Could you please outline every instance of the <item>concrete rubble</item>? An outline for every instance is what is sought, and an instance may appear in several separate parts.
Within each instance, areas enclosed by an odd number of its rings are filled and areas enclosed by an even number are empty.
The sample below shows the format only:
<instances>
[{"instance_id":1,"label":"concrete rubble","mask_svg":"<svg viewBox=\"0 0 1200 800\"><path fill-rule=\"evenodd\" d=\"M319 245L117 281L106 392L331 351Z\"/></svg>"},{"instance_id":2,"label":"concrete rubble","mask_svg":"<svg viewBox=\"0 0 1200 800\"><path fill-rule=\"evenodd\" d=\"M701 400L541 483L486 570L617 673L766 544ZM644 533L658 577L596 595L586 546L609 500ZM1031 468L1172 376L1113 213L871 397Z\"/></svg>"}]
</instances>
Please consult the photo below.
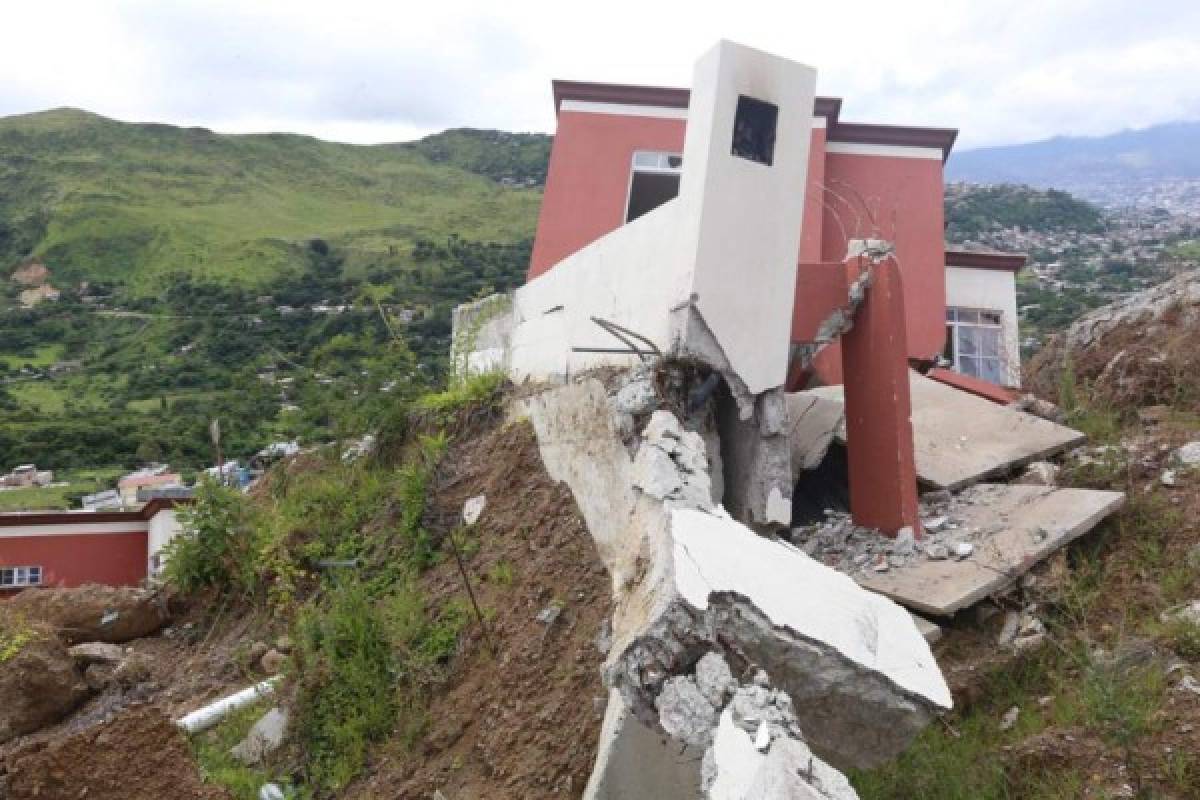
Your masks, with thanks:
<instances>
[{"instance_id":1,"label":"concrete rubble","mask_svg":"<svg viewBox=\"0 0 1200 800\"><path fill-rule=\"evenodd\" d=\"M709 456L714 444L702 413L681 418L670 411L637 406L640 428L627 443L624 416L632 413L628 386L643 379L635 369L626 382L585 378L526 397L521 411L531 420L548 473L570 486L613 582L614 614L605 671L611 691L595 767L585 798L764 797L852 798L856 796L836 769L874 766L898 754L937 712L950 707L950 694L925 641L909 614L889 600L865 591L785 541L760 535L731 517L715 500ZM782 409L779 430L786 430L787 414Z\"/></svg>"}]
</instances>

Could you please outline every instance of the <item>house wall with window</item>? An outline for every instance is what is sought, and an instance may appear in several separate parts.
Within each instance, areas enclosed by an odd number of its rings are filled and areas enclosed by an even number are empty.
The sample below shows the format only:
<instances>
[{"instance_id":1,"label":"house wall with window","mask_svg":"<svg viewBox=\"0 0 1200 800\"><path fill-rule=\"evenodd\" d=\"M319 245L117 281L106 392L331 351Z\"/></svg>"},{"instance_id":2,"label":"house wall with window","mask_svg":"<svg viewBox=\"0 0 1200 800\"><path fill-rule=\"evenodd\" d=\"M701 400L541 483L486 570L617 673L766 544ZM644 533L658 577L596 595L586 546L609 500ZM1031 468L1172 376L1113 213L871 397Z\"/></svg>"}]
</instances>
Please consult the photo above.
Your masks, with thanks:
<instances>
[{"instance_id":1,"label":"house wall with window","mask_svg":"<svg viewBox=\"0 0 1200 800\"><path fill-rule=\"evenodd\" d=\"M0 598L31 587L72 587L93 583L115 586L133 586L155 576L162 566L161 550L180 530L174 507L185 500L155 499L138 511L95 512L79 511L18 513L0 514Z\"/></svg>"},{"instance_id":2,"label":"house wall with window","mask_svg":"<svg viewBox=\"0 0 1200 800\"><path fill-rule=\"evenodd\" d=\"M943 348L945 296L943 226L943 163L957 134L954 130L846 123L840 120L841 99L818 96L814 102L806 179L795 186L803 204L798 263L843 262L849 239L882 238L893 240L904 283L910 358L926 361L936 358ZM681 154L687 123L689 92L683 89L556 81L553 86L558 121L528 277L533 280L646 209L638 202L661 200L669 160ZM816 367L821 382L836 383L842 379L837 345L826 350ZM797 280L795 308L802 308L801 282ZM797 311L792 340L803 327Z\"/></svg>"},{"instance_id":3,"label":"house wall with window","mask_svg":"<svg viewBox=\"0 0 1200 800\"><path fill-rule=\"evenodd\" d=\"M995 256L1004 266L962 265L972 260L967 255L949 252L945 271L946 321L944 354L955 371L1011 387L1019 387L1021 380L1018 321L1016 302L1014 264L1024 264L1024 256Z\"/></svg>"}]
</instances>

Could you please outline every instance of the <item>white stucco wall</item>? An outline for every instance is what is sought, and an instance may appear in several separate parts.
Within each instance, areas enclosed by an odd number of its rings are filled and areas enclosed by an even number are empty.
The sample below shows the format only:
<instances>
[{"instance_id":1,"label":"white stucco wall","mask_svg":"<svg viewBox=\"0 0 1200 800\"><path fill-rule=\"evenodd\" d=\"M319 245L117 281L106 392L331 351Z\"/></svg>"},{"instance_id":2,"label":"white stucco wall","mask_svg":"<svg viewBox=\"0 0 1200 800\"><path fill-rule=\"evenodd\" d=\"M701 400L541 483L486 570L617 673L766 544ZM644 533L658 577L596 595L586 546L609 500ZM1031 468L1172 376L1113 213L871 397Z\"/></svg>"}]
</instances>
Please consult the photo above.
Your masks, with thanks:
<instances>
[{"instance_id":1,"label":"white stucco wall","mask_svg":"<svg viewBox=\"0 0 1200 800\"><path fill-rule=\"evenodd\" d=\"M157 512L148 522L147 551L147 573L149 577L154 578L160 573L163 565L161 559L156 570L155 565L155 558L170 541L182 530L174 509L168 508Z\"/></svg>"},{"instance_id":2,"label":"white stucco wall","mask_svg":"<svg viewBox=\"0 0 1200 800\"><path fill-rule=\"evenodd\" d=\"M816 73L812 68L722 40L697 62L692 87L679 196L585 247L514 293L509 358L491 351L476 361L507 365L514 380L560 378L595 366L634 363L636 355L574 352L575 347L622 348L622 343L591 321L597 316L649 337L661 351L686 350L690 336L699 341L700 331L689 331L689 304L696 308L731 366L754 395L780 385L785 381L804 196L795 189L806 185ZM733 130L739 94L778 106L773 165L756 163L731 154Z\"/></svg>"},{"instance_id":3,"label":"white stucco wall","mask_svg":"<svg viewBox=\"0 0 1200 800\"><path fill-rule=\"evenodd\" d=\"M1012 271L951 266L946 266L946 302L948 307L953 307L992 310L1001 312L1004 354L1006 359L1007 386L1020 386L1021 373L1017 309L1015 289L1015 275Z\"/></svg>"}]
</instances>

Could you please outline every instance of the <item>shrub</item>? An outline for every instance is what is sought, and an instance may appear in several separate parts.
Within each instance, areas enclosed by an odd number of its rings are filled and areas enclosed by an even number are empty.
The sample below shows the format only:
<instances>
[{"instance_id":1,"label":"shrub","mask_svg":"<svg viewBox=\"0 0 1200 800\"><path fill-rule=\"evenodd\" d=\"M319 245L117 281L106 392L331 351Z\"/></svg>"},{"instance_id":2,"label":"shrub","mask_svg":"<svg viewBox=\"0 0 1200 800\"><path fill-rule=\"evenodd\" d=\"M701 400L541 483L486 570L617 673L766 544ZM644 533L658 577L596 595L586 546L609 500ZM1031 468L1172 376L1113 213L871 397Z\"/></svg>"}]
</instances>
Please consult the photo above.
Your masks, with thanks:
<instances>
[{"instance_id":1,"label":"shrub","mask_svg":"<svg viewBox=\"0 0 1200 800\"><path fill-rule=\"evenodd\" d=\"M297 673L297 729L305 757L309 783L331 792L343 787L363 768L369 744L384 737L392 730L396 712L395 696L392 690L395 664L384 618L362 585L353 583L335 590L325 602L308 606L300 616L296 626L295 668Z\"/></svg>"},{"instance_id":2,"label":"shrub","mask_svg":"<svg viewBox=\"0 0 1200 800\"><path fill-rule=\"evenodd\" d=\"M246 498L238 492L207 479L199 485L195 503L180 512L181 532L165 548L167 580L184 592L191 592L210 587L249 595L254 592L259 582L254 513Z\"/></svg>"}]
</instances>

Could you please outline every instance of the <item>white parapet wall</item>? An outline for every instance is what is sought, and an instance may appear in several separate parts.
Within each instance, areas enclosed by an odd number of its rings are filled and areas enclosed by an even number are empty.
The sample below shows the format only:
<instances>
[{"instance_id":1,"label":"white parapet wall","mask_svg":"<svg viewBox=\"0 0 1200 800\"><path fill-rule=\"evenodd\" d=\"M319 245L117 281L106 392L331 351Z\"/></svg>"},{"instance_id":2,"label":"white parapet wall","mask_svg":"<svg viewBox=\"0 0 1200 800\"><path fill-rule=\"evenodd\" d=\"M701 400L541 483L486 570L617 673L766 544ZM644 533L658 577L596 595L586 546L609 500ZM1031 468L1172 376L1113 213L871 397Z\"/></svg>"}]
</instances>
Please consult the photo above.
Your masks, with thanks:
<instances>
[{"instance_id":1,"label":"white parapet wall","mask_svg":"<svg viewBox=\"0 0 1200 800\"><path fill-rule=\"evenodd\" d=\"M600 365L631 365L636 355L595 351L625 346L593 321L598 317L637 332L664 353L720 355L722 370L735 376L752 396L779 386L785 381L815 92L815 69L723 40L700 58L693 73L679 197L588 245L515 292L508 321L489 320L478 346L455 362L461 371L503 366L514 379L557 380ZM456 315L456 337L469 342L468 323L477 324L479 316L466 311ZM747 139L758 148L747 158L745 144Z\"/></svg>"}]
</instances>

